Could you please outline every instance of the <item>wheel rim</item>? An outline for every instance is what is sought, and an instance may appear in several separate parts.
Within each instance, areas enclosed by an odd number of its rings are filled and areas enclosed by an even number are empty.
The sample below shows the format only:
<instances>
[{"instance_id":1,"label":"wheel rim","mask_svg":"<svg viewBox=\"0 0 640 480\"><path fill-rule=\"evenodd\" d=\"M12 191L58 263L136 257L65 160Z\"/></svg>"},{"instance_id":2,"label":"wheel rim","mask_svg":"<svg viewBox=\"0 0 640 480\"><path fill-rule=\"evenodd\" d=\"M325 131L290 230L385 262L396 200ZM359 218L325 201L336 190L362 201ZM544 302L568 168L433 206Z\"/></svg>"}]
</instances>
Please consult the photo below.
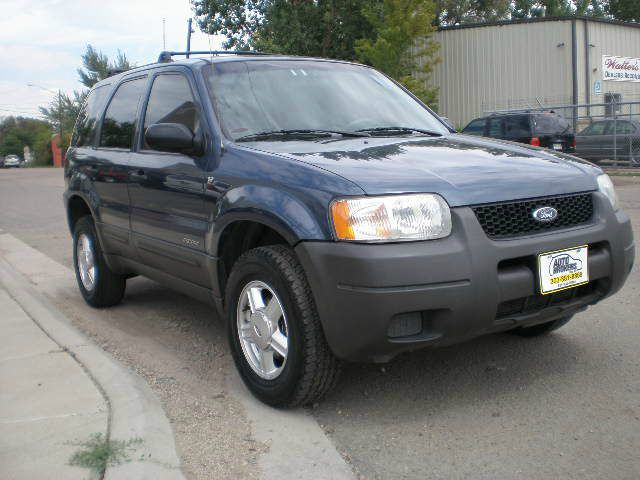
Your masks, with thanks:
<instances>
[{"instance_id":1,"label":"wheel rim","mask_svg":"<svg viewBox=\"0 0 640 480\"><path fill-rule=\"evenodd\" d=\"M263 379L275 379L281 374L286 364L288 353L288 323L280 300L273 289L262 281L252 281L243 288L238 301L237 310L237 331L244 356L253 371Z\"/></svg>"},{"instance_id":2,"label":"wheel rim","mask_svg":"<svg viewBox=\"0 0 640 480\"><path fill-rule=\"evenodd\" d=\"M96 273L95 258L91 240L86 234L80 234L77 243L77 249L76 253L77 261L77 266L81 281L84 287L88 291L92 291L95 285L95 277Z\"/></svg>"}]
</instances>

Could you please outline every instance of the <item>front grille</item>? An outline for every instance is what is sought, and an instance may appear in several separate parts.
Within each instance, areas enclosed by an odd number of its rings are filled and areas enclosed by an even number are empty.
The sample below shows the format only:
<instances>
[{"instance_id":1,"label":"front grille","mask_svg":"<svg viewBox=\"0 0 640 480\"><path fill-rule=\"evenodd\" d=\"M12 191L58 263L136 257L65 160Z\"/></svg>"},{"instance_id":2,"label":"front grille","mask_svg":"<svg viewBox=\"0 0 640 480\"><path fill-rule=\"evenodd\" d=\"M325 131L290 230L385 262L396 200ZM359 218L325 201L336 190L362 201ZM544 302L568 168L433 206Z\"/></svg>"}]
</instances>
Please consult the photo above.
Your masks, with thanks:
<instances>
[{"instance_id":1,"label":"front grille","mask_svg":"<svg viewBox=\"0 0 640 480\"><path fill-rule=\"evenodd\" d=\"M535 295L502 302L498 307L496 319L500 319L511 316L522 314L534 313L553 306L561 306L571 302L593 296L590 300L594 300L598 295L597 282L592 282L581 286L546 295Z\"/></svg>"},{"instance_id":2,"label":"front grille","mask_svg":"<svg viewBox=\"0 0 640 480\"><path fill-rule=\"evenodd\" d=\"M547 197L515 202L508 202L476 206L472 208L486 234L492 238L505 238L558 229L588 223L593 217L593 201L591 193L553 197ZM533 211L541 207L553 207L559 212L556 219L550 222L541 222L534 219Z\"/></svg>"}]
</instances>

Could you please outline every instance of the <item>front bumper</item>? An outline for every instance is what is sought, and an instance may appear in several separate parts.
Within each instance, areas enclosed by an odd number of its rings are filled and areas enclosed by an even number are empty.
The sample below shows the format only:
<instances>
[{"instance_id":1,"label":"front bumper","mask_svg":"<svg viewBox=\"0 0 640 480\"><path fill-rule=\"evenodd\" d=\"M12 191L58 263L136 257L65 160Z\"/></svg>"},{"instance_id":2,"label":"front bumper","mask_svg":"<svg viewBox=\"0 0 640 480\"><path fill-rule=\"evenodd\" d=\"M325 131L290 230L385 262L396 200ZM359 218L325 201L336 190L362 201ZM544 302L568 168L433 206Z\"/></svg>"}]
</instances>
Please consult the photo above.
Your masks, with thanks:
<instances>
[{"instance_id":1,"label":"front bumper","mask_svg":"<svg viewBox=\"0 0 640 480\"><path fill-rule=\"evenodd\" d=\"M607 199L599 193L594 193L594 222L588 225L506 240L491 240L484 232L471 208L465 207L452 209L453 234L445 239L421 242L386 244L361 244L338 242L302 242L295 248L310 283L328 343L338 358L356 361L385 361L406 350L457 343L483 334L542 323L578 312L620 289L630 272L635 256L634 240L629 219L621 210L613 212ZM539 296L536 278L536 254L585 244L589 245L589 284L549 296Z\"/></svg>"}]
</instances>

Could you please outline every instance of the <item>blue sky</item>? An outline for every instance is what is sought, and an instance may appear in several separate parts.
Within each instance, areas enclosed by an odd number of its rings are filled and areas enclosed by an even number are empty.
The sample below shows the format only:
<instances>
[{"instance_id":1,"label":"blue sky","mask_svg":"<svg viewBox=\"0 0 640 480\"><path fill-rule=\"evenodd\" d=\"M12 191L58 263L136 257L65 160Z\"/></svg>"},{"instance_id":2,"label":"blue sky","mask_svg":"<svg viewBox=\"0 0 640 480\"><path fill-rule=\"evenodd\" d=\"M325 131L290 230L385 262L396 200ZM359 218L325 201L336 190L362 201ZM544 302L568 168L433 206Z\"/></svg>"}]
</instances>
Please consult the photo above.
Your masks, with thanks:
<instances>
[{"instance_id":1,"label":"blue sky","mask_svg":"<svg viewBox=\"0 0 640 480\"><path fill-rule=\"evenodd\" d=\"M0 20L0 117L9 115L38 116L38 106L48 104L55 94L37 87L29 87L26 83L33 83L50 90L61 89L68 93L82 88L76 71L81 65L81 55L89 43L113 58L120 48L134 63L142 64L154 61L163 48L162 19L166 18L166 46L168 50L184 50L186 46L187 19L193 15L189 0L3 0L3 15ZM197 28L192 38L192 49L208 50L210 42L213 49L220 48L222 38L202 34Z\"/></svg>"}]
</instances>

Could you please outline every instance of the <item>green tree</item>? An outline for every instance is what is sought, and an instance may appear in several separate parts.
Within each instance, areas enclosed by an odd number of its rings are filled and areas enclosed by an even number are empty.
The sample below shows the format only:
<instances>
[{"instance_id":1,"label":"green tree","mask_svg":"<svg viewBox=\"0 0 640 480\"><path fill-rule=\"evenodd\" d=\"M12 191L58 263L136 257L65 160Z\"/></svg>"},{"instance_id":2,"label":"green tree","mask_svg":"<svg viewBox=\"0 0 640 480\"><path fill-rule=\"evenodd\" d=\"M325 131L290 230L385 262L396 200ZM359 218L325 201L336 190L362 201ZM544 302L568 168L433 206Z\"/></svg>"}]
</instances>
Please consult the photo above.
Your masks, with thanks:
<instances>
[{"instance_id":1,"label":"green tree","mask_svg":"<svg viewBox=\"0 0 640 480\"><path fill-rule=\"evenodd\" d=\"M83 67L77 70L81 83L86 87L91 88L98 82L108 77L110 71L125 71L130 69L131 65L126 56L119 49L115 60L112 62L105 54L89 44L86 48L85 52L82 56Z\"/></svg>"},{"instance_id":2,"label":"green tree","mask_svg":"<svg viewBox=\"0 0 640 480\"><path fill-rule=\"evenodd\" d=\"M363 11L366 18L373 27L374 39L361 39L356 42L356 52L359 60L374 66L400 82L423 101L436 108L437 96L437 89L428 87L427 83L434 66L439 60L436 56L439 46L430 36L435 30L433 23L435 15L435 6L431 0L382 0L366 7Z\"/></svg>"},{"instance_id":3,"label":"green tree","mask_svg":"<svg viewBox=\"0 0 640 480\"><path fill-rule=\"evenodd\" d=\"M40 107L40 111L44 117L53 127L56 132L63 132L61 146L64 151L68 148L76 119L85 101L90 89L98 82L108 77L111 71L126 71L132 67L125 54L118 50L115 60L111 61L105 54L89 44L82 56L82 67L77 70L80 82L89 89L75 91L70 95L60 92L51 101L47 107Z\"/></svg>"},{"instance_id":4,"label":"green tree","mask_svg":"<svg viewBox=\"0 0 640 480\"><path fill-rule=\"evenodd\" d=\"M222 34L227 38L222 47L226 49L254 49L276 53L350 59L355 59L355 40L370 35L370 27L362 12L364 7L373 2L366 0L192 0L198 24L202 31L212 34Z\"/></svg>"},{"instance_id":5,"label":"green tree","mask_svg":"<svg viewBox=\"0 0 640 480\"><path fill-rule=\"evenodd\" d=\"M431 104L435 103L436 91L425 86L435 61L433 57L438 47L429 36L433 30L435 11L433 0L278 0L192 0L199 27L208 34L223 34L226 38L223 48L250 49L287 54L313 56L362 61L380 69L406 86L420 97ZM424 44L419 48L413 48L418 41Z\"/></svg>"},{"instance_id":6,"label":"green tree","mask_svg":"<svg viewBox=\"0 0 640 480\"><path fill-rule=\"evenodd\" d=\"M436 0L436 9L435 22L439 25L451 25L469 23L476 23L488 21L504 20L509 18L511 10L511 0Z\"/></svg>"},{"instance_id":7,"label":"green tree","mask_svg":"<svg viewBox=\"0 0 640 480\"><path fill-rule=\"evenodd\" d=\"M525 0L514 0L511 10L511 18L561 17L559 16L590 16L601 17L605 16L607 7L607 0L545 0L541 1Z\"/></svg>"},{"instance_id":8,"label":"green tree","mask_svg":"<svg viewBox=\"0 0 640 480\"><path fill-rule=\"evenodd\" d=\"M52 162L52 158L50 146L52 131L51 125L45 121L31 118L19 117L6 117L0 123L0 155L7 156L5 155L13 154L23 157L25 145L29 147L34 157L34 164L39 165L50 165Z\"/></svg>"},{"instance_id":9,"label":"green tree","mask_svg":"<svg viewBox=\"0 0 640 480\"><path fill-rule=\"evenodd\" d=\"M617 20L626 21L640 22L640 0L610 0L608 8L609 13Z\"/></svg>"}]
</instances>

